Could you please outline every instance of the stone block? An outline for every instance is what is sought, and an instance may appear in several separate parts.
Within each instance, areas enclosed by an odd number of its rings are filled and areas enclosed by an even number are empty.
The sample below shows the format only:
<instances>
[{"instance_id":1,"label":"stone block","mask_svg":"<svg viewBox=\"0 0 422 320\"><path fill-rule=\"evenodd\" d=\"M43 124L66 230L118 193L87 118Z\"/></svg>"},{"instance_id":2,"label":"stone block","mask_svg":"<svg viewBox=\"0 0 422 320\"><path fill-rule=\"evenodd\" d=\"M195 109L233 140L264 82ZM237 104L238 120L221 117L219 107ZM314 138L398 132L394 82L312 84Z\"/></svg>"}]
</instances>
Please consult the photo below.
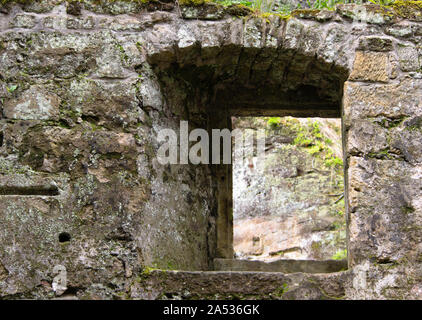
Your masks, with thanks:
<instances>
[{"instance_id":1,"label":"stone block","mask_svg":"<svg viewBox=\"0 0 422 320\"><path fill-rule=\"evenodd\" d=\"M387 130L383 128L377 124L371 121L367 120L354 120L351 126L348 130L346 145L346 152L349 154L361 154L366 155L371 154L375 154L384 150L388 147L387 136Z\"/></svg>"},{"instance_id":2,"label":"stone block","mask_svg":"<svg viewBox=\"0 0 422 320\"><path fill-rule=\"evenodd\" d=\"M422 114L422 79L403 78L399 83L389 84L379 84L346 82L344 88L344 96L343 100L344 106L345 121L347 125L351 124L355 119L363 119L367 117L373 117L384 116L388 118L396 119L405 116L416 116Z\"/></svg>"},{"instance_id":3,"label":"stone block","mask_svg":"<svg viewBox=\"0 0 422 320\"><path fill-rule=\"evenodd\" d=\"M16 28L22 28L29 29L33 28L36 24L37 23L37 19L34 15L24 14L17 14L10 23L10 26Z\"/></svg>"},{"instance_id":4,"label":"stone block","mask_svg":"<svg viewBox=\"0 0 422 320\"><path fill-rule=\"evenodd\" d=\"M371 37L364 37L359 39L359 41L358 50L367 51L376 51L380 52L389 51L393 50L393 43L391 39L389 38L373 36L369 36Z\"/></svg>"},{"instance_id":5,"label":"stone block","mask_svg":"<svg viewBox=\"0 0 422 320\"><path fill-rule=\"evenodd\" d=\"M367 52L357 51L355 58L352 72L348 80L362 81L381 82L388 82L389 78L388 71L389 63L388 55L384 53L380 52Z\"/></svg>"},{"instance_id":6,"label":"stone block","mask_svg":"<svg viewBox=\"0 0 422 320\"><path fill-rule=\"evenodd\" d=\"M348 200L350 214L349 231L349 252L350 262L352 267L364 261L370 260L374 263L383 264L398 264L401 259L406 259L414 262L422 252L422 248L415 245L415 241L419 242L422 237L422 232L419 227L421 222L420 215L422 209L421 196L421 166L413 166L405 161L368 159L357 157L351 157L349 161L348 178L348 189L349 193Z\"/></svg>"},{"instance_id":7,"label":"stone block","mask_svg":"<svg viewBox=\"0 0 422 320\"><path fill-rule=\"evenodd\" d=\"M407 72L412 71L416 71L419 69L420 65L418 51L415 46L407 46L399 44L398 43L397 50L400 68L403 71Z\"/></svg>"},{"instance_id":8,"label":"stone block","mask_svg":"<svg viewBox=\"0 0 422 320\"><path fill-rule=\"evenodd\" d=\"M5 117L10 119L31 120L57 120L59 116L59 107L61 100L56 94L48 92L46 89L39 85L35 85L26 90L18 97L9 99L5 102L4 109Z\"/></svg>"},{"instance_id":9,"label":"stone block","mask_svg":"<svg viewBox=\"0 0 422 320\"><path fill-rule=\"evenodd\" d=\"M87 17L81 18L68 18L66 24L67 28L70 29L93 29L95 25L95 21L93 17L91 16Z\"/></svg>"},{"instance_id":10,"label":"stone block","mask_svg":"<svg viewBox=\"0 0 422 320\"><path fill-rule=\"evenodd\" d=\"M100 20L98 24L99 27L105 29L111 29L111 30L120 32L123 31L141 31L145 29L146 25L145 21L141 21L140 19L131 17L131 18L120 19L114 18L115 19L105 18Z\"/></svg>"}]
</instances>

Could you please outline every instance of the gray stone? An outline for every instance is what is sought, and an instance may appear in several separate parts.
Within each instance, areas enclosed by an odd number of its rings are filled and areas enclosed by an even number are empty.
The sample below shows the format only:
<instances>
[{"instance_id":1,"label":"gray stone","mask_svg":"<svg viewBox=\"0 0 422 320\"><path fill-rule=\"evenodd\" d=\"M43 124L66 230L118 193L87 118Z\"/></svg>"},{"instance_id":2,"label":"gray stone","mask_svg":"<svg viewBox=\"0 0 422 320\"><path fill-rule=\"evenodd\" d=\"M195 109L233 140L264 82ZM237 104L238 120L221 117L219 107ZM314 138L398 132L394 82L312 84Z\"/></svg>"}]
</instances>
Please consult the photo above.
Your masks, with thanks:
<instances>
[{"instance_id":1,"label":"gray stone","mask_svg":"<svg viewBox=\"0 0 422 320\"><path fill-rule=\"evenodd\" d=\"M66 25L68 29L93 29L95 25L95 22L93 17L91 15L90 17L82 18L83 19L75 18L71 18L67 19Z\"/></svg>"},{"instance_id":2,"label":"gray stone","mask_svg":"<svg viewBox=\"0 0 422 320\"><path fill-rule=\"evenodd\" d=\"M420 67L419 56L416 47L410 46L408 46L398 45L397 51L398 53L400 67L402 71L415 71L419 69Z\"/></svg>"},{"instance_id":3,"label":"gray stone","mask_svg":"<svg viewBox=\"0 0 422 320\"><path fill-rule=\"evenodd\" d=\"M14 17L14 18L10 23L11 27L20 28L25 28L29 29L33 28L36 24L37 23L37 19L34 15L20 14L19 14Z\"/></svg>"},{"instance_id":4,"label":"gray stone","mask_svg":"<svg viewBox=\"0 0 422 320\"><path fill-rule=\"evenodd\" d=\"M6 118L12 119L31 120L57 120L59 115L59 107L61 100L57 95L48 92L41 86L32 86L28 90L23 92L17 99L8 99L5 103L3 112L4 112Z\"/></svg>"}]
</instances>

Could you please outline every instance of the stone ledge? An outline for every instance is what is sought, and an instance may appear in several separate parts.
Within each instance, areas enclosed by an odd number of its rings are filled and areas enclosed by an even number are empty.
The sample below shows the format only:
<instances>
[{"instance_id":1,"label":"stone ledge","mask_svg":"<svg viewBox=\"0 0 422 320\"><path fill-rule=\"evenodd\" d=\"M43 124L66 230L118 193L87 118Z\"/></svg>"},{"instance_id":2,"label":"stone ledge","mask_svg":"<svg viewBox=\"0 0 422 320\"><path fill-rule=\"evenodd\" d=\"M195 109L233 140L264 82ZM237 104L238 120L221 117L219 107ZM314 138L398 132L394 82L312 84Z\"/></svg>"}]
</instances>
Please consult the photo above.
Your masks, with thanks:
<instances>
[{"instance_id":1,"label":"stone ledge","mask_svg":"<svg viewBox=\"0 0 422 320\"><path fill-rule=\"evenodd\" d=\"M280 299L284 300L295 299L301 300L306 299L342 299L345 294L344 286L349 280L350 272L344 272L325 274L316 274L312 275L303 273L285 274L277 272L251 272L203 271L173 271L156 270L145 273L135 281L131 288L130 298L135 299Z\"/></svg>"},{"instance_id":2,"label":"stone ledge","mask_svg":"<svg viewBox=\"0 0 422 320\"><path fill-rule=\"evenodd\" d=\"M269 262L247 260L225 259L214 259L215 270L222 271L246 271L269 272L296 273L294 272L315 273L326 273L342 271L347 269L347 260L326 260L322 261L312 260L292 260L286 259Z\"/></svg>"}]
</instances>

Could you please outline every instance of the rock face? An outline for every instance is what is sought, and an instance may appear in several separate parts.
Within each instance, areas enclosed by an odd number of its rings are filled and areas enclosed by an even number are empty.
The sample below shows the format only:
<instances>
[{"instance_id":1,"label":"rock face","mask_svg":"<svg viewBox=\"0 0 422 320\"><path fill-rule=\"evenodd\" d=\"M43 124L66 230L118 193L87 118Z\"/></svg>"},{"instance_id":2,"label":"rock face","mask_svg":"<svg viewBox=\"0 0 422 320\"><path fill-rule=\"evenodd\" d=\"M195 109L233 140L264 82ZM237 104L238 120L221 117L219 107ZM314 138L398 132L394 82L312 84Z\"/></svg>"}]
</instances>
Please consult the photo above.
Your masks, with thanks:
<instances>
[{"instance_id":1,"label":"rock face","mask_svg":"<svg viewBox=\"0 0 422 320\"><path fill-rule=\"evenodd\" d=\"M233 160L233 187L234 249L237 257L262 260L291 259L300 259L327 260L346 252L346 225L343 196L344 187L343 178L341 127L341 119L254 118L236 118L234 127L243 130L245 134L256 137L258 128L266 130L266 155L245 158L244 162ZM236 151L245 154L249 146L245 145L243 149Z\"/></svg>"},{"instance_id":2,"label":"rock face","mask_svg":"<svg viewBox=\"0 0 422 320\"><path fill-rule=\"evenodd\" d=\"M5 298L53 298L59 295L70 298L141 298L178 297L188 281L192 294L184 297L216 297L220 291L224 297L239 293L248 278L247 296L270 298L277 292L284 298L421 298L422 268L420 120L422 115L421 29L421 2L398 2L391 6L361 5L338 5L335 11L299 10L286 17L278 15L253 15L249 9L200 1L140 1L104 1L84 0L77 4L68 1L48 0L44 1L5 1L0 9L0 297ZM189 120L189 128L230 128L230 116L262 116L343 117L346 181L345 192L349 270L324 276L212 272L214 258L233 258L232 197L231 165L161 165L157 160L158 130L172 128L179 131L180 120ZM189 270L184 272L149 272L152 268ZM67 280L54 281L58 269ZM286 296L284 282L291 289Z\"/></svg>"}]
</instances>

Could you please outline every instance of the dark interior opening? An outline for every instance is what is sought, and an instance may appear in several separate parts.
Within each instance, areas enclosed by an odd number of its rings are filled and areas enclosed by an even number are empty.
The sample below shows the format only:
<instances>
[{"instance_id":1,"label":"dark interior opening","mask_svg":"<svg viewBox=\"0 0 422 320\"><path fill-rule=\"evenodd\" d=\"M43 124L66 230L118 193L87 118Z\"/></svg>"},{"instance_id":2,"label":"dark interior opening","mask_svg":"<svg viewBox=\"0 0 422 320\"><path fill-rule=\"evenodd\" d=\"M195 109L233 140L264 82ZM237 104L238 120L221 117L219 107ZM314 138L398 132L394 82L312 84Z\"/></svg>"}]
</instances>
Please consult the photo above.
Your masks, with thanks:
<instances>
[{"instance_id":1,"label":"dark interior opening","mask_svg":"<svg viewBox=\"0 0 422 320\"><path fill-rule=\"evenodd\" d=\"M59 241L60 243L69 242L71 240L71 236L70 234L66 232L63 232L59 234Z\"/></svg>"}]
</instances>

